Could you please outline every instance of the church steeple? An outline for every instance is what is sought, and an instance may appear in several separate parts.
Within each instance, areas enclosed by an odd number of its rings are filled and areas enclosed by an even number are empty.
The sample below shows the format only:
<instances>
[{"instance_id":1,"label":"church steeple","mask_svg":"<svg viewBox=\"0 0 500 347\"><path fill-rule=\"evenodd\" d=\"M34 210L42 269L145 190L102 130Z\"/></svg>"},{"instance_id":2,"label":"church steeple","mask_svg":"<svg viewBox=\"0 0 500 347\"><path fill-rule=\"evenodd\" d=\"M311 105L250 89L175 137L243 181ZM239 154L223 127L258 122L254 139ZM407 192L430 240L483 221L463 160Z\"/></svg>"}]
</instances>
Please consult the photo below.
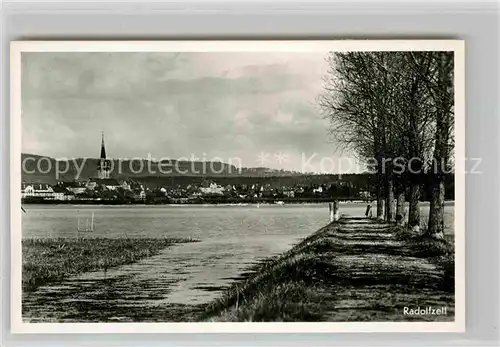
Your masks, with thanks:
<instances>
[{"instance_id":1,"label":"church steeple","mask_svg":"<svg viewBox=\"0 0 500 347\"><path fill-rule=\"evenodd\" d=\"M100 159L106 159L105 143L104 140L104 133L102 130L101 134L102 138L101 145L101 150Z\"/></svg>"},{"instance_id":2,"label":"church steeple","mask_svg":"<svg viewBox=\"0 0 500 347\"><path fill-rule=\"evenodd\" d=\"M105 145L104 140L104 134L105 133L101 132L101 148L100 157L97 166L97 170L98 178L103 179L108 179L110 176L111 164L109 160L106 157Z\"/></svg>"}]
</instances>

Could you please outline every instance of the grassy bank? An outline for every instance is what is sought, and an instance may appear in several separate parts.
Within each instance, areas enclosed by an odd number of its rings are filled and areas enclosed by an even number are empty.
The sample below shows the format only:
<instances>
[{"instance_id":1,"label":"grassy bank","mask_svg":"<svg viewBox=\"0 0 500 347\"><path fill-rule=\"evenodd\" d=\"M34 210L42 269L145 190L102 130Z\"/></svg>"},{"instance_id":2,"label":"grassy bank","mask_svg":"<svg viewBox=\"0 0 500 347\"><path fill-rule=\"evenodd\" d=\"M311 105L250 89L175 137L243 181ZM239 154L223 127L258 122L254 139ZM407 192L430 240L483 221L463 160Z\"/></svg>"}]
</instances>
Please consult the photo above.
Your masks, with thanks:
<instances>
[{"instance_id":1,"label":"grassy bank","mask_svg":"<svg viewBox=\"0 0 500 347\"><path fill-rule=\"evenodd\" d=\"M398 228L397 237L408 245L414 252L416 256L426 258L431 263L437 266L442 272L442 277L441 286L448 292L454 292L455 274L455 258L454 241L447 239L437 239L431 238L425 235L417 234L411 234Z\"/></svg>"},{"instance_id":2,"label":"grassy bank","mask_svg":"<svg viewBox=\"0 0 500 347\"><path fill-rule=\"evenodd\" d=\"M86 272L102 270L103 271L118 266L133 263L141 259L155 255L163 249L177 243L192 242L197 240L176 238L154 239L145 239L123 238L118 239L102 238L81 238L77 239L58 238L54 239L28 239L22 241L23 268L22 273L22 285L24 293L36 290L39 286L60 281L70 276Z\"/></svg>"},{"instance_id":3,"label":"grassy bank","mask_svg":"<svg viewBox=\"0 0 500 347\"><path fill-rule=\"evenodd\" d=\"M208 321L393 321L416 320L452 320L454 315L453 252L447 242L426 239L416 236L403 239L396 227L380 224L375 224L353 230L338 223L326 227L304 240L287 252L253 267L220 298L207 306L201 319ZM427 306L448 307L448 316L403 316L404 307Z\"/></svg>"}]
</instances>

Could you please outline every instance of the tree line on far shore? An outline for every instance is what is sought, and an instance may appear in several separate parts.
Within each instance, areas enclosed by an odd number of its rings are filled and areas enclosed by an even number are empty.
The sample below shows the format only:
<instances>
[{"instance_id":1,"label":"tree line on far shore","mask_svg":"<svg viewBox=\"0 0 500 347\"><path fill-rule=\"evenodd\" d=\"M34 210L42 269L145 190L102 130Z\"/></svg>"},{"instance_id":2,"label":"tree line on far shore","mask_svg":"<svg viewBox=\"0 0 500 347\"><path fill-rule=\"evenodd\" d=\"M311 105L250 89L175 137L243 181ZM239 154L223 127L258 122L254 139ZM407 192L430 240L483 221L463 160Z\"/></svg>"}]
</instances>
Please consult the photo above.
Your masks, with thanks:
<instances>
[{"instance_id":1,"label":"tree line on far shore","mask_svg":"<svg viewBox=\"0 0 500 347\"><path fill-rule=\"evenodd\" d=\"M444 220L445 180L453 172L454 152L454 97L453 78L454 52L434 51L430 52L353 52L331 53L327 58L329 68L325 81L324 90L319 99L320 105L330 123L330 132L336 143L353 153L376 173L375 185L377 204L376 218L408 225L411 230L418 230L421 224L419 201L421 200L423 191L429 191L430 209L426 232L430 237L443 237ZM410 202L407 212L404 205L406 198Z\"/></svg>"},{"instance_id":2,"label":"tree line on far shore","mask_svg":"<svg viewBox=\"0 0 500 347\"><path fill-rule=\"evenodd\" d=\"M189 198L194 193L199 191L199 186L205 181L213 182L225 188L223 194L206 194L195 199L190 199L188 203L233 203L244 202L249 203L281 200L289 203L316 202L330 202L334 200L345 201L372 201L376 195L375 185L377 181L377 175L370 173L331 175L273 176L269 177L215 177L203 178L192 176L179 176L170 178L153 176L147 176L134 180L128 180L129 184L142 185L146 193L145 198L136 198L134 192L125 190L119 187L113 190L109 190L99 186L92 190L88 189L84 193L76 194L70 199L65 199L64 203L93 203L94 199L98 203L106 201L114 204L143 203L176 203L167 197L169 196L175 199ZM454 200L454 174L445 176L445 200ZM21 200L25 203L61 203L61 201L50 198L32 196ZM422 176L423 188L421 192L420 201L429 201L431 193L426 182L432 178L428 175ZM266 187L262 192L261 187Z\"/></svg>"}]
</instances>

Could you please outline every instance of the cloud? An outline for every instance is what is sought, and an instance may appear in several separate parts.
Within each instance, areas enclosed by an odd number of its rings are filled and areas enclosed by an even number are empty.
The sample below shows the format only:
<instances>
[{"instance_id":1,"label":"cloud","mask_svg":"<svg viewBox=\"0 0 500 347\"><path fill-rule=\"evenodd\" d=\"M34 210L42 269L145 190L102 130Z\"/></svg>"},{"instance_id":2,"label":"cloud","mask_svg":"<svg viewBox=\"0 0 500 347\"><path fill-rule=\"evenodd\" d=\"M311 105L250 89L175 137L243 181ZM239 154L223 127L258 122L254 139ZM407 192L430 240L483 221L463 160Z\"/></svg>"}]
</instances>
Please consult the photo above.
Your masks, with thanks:
<instances>
[{"instance_id":1,"label":"cloud","mask_svg":"<svg viewBox=\"0 0 500 347\"><path fill-rule=\"evenodd\" d=\"M307 150L330 155L334 149L327 141L328 124L319 114L315 100L322 87L322 78L327 68L323 53L22 53L22 97L23 151L61 157L96 157L99 153L101 130L105 132L107 152L112 157L145 157L149 154L155 157L188 157L192 154L230 158L238 156L244 159L243 165L255 166L255 155L263 150L271 152L287 151L296 156Z\"/></svg>"}]
</instances>

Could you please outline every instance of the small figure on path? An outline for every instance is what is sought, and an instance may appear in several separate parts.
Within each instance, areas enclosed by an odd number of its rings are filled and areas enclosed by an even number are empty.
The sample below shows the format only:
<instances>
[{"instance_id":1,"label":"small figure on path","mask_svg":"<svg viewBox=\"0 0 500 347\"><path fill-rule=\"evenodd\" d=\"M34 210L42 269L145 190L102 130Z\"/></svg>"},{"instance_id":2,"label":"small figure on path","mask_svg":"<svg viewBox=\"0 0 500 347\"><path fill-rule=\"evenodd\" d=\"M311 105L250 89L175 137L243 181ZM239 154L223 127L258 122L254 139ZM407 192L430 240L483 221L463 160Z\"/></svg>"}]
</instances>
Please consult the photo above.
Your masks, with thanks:
<instances>
[{"instance_id":1,"label":"small figure on path","mask_svg":"<svg viewBox=\"0 0 500 347\"><path fill-rule=\"evenodd\" d=\"M366 209L365 216L371 218L372 218L372 204L371 206L372 202L370 201L369 201Z\"/></svg>"}]
</instances>

